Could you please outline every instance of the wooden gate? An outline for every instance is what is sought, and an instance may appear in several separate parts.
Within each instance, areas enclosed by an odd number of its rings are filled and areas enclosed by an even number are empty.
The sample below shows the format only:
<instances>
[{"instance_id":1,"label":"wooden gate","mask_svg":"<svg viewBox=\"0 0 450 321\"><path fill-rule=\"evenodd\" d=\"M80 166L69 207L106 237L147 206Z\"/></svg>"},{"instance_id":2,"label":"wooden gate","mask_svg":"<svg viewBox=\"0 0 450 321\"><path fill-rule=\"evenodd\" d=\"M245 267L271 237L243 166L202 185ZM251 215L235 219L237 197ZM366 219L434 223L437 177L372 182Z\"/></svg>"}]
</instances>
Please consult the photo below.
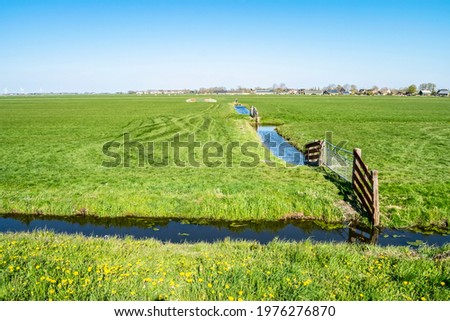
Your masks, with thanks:
<instances>
[{"instance_id":1,"label":"wooden gate","mask_svg":"<svg viewBox=\"0 0 450 321\"><path fill-rule=\"evenodd\" d=\"M369 171L368 166L362 161L360 149L354 149L353 153L354 155L352 182L353 189L364 210L368 213L373 225L377 227L380 223L379 203L378 180L378 171L375 170Z\"/></svg>"}]
</instances>

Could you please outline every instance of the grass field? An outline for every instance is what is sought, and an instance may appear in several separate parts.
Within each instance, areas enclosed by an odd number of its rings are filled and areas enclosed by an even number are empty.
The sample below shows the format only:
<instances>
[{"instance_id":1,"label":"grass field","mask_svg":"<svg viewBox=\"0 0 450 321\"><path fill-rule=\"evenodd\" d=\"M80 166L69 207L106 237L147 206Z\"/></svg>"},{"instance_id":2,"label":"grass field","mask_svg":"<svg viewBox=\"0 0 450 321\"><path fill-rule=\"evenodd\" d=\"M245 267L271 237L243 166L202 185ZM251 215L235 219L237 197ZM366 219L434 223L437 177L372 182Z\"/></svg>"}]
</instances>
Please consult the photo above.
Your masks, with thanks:
<instances>
[{"instance_id":1,"label":"grass field","mask_svg":"<svg viewBox=\"0 0 450 321\"><path fill-rule=\"evenodd\" d=\"M0 115L2 130L0 134L1 149L0 160L1 167L0 188L1 197L0 212L69 214L84 213L102 216L134 215L143 216L228 219L232 220L255 219L277 219L286 214L300 212L306 215L332 221L343 220L342 210L336 205L342 198L333 184L323 179L320 174L308 168L267 167L262 161L253 168L240 166L241 161L247 162L251 159L240 153L239 149L233 150L233 160L231 169L224 164L218 167L209 167L205 165L181 167L174 166L172 158L168 167L138 166L137 150L133 151L134 158L130 162L130 167L104 167L101 163L112 159L102 154L102 144L112 140L123 142L123 133L129 133L132 140L138 140L143 143L153 141L159 143L172 140L175 133L181 133L181 140L187 140L188 133L194 133L201 144L214 140L225 145L231 142L260 142L245 116L237 115L225 96L219 104L201 103L188 104L185 97L82 96L70 97L0 98ZM260 146L253 151L263 157L265 150ZM183 150L180 157L187 161L188 154ZM316 182L313 187L309 181Z\"/></svg>"},{"instance_id":2,"label":"grass field","mask_svg":"<svg viewBox=\"0 0 450 321\"><path fill-rule=\"evenodd\" d=\"M187 134L194 133L199 143L218 142L225 146L231 142L260 142L246 117L236 114L230 104L231 97L219 97L218 103L186 103L182 96L142 97L122 96L0 97L0 146L2 150L0 157L0 212L45 213L66 215L79 213L106 216L128 215L228 219L278 219L287 214L297 213L330 221L338 221L344 218L339 187L323 177L323 172L310 168L269 167L263 162L264 148L259 147L252 150L262 159L256 167L241 167L241 163L251 160L235 148L230 168L225 161L218 168L204 165L181 167L174 165L172 154L168 167L138 166L137 149L133 151L129 167L104 167L101 163L112 159L102 154L102 145L109 141L123 141L123 133L129 133L130 139L142 142L155 142L155 155L161 150L160 142L172 140L176 133L181 133L181 140L188 140ZM447 226L450 214L450 162L448 158L450 143L450 100L437 98L356 97L240 96L241 103L258 106L263 122L279 124L279 131L299 146L311 140L323 138L326 131L332 131L335 143L347 139L347 148L360 147L369 167L380 170L380 184L382 224L395 227L416 226ZM189 155L182 149L180 159L187 160ZM198 149L194 156L201 161Z\"/></svg>"},{"instance_id":3,"label":"grass field","mask_svg":"<svg viewBox=\"0 0 450 321\"><path fill-rule=\"evenodd\" d=\"M237 149L232 150L231 162L219 157L212 159L224 161L218 166L203 162L199 149L190 157L199 162L198 166L176 166L174 153L167 155L168 165L163 167L139 163L137 148L133 151L129 167L123 166L124 155L120 154L122 163L117 167L105 167L101 163L112 161L102 151L104 144L110 141L123 142L123 133L129 133L131 139L142 143L155 142L154 156L163 151L163 142L170 142L178 132L183 142L192 134L201 145L214 141L226 147L230 143L260 142L247 117L235 113L228 97L218 97L218 103L186 103L182 96L147 97L125 96L56 96L52 97L0 97L0 213L34 213L72 215L171 217L237 220L275 220L290 214L299 214L327 221L343 221L346 211L340 184L332 180L323 170L309 167L290 168L275 160L277 167L270 167L264 160L265 149L259 145L251 151L260 158L256 166L249 166L250 157ZM36 232L0 235L0 300L450 300L450 264L448 259L435 259L439 253L449 253L449 244L441 248L422 247L417 251L404 247L392 248L344 244L286 243L277 240L265 246L257 243L224 241L213 244L162 244L154 240L106 239ZM360 147L369 167L380 170L381 224L393 227L432 226L448 227L450 184L448 149L450 145L450 100L430 98L360 97L249 97L239 98L244 103L257 106L264 122L278 124L279 131L299 147L311 140L323 138L325 131L333 131L333 141L348 140L346 148ZM180 161L188 162L190 155L186 150L180 150ZM152 155L147 147L145 157Z\"/></svg>"},{"instance_id":4,"label":"grass field","mask_svg":"<svg viewBox=\"0 0 450 321\"><path fill-rule=\"evenodd\" d=\"M300 146L312 140L325 138L325 132L332 131L334 144L346 140L345 149L362 148L363 157L370 168L379 170L381 217L382 224L396 227L413 225L426 226L432 224L446 228L450 225L450 160L449 156L450 142L450 99L445 98L403 97L297 97L262 96L241 98L244 103L257 106L264 122L281 124L277 127L281 133Z\"/></svg>"},{"instance_id":5,"label":"grass field","mask_svg":"<svg viewBox=\"0 0 450 321\"><path fill-rule=\"evenodd\" d=\"M393 247L385 248L344 244L285 243L276 241L264 246L257 243L224 241L213 244L162 244L153 240L112 239L92 238L40 232L25 234L0 234L0 300L261 300L421 300L450 300L450 260L437 259L449 246L442 248L421 248L417 251L404 247Z\"/></svg>"}]
</instances>

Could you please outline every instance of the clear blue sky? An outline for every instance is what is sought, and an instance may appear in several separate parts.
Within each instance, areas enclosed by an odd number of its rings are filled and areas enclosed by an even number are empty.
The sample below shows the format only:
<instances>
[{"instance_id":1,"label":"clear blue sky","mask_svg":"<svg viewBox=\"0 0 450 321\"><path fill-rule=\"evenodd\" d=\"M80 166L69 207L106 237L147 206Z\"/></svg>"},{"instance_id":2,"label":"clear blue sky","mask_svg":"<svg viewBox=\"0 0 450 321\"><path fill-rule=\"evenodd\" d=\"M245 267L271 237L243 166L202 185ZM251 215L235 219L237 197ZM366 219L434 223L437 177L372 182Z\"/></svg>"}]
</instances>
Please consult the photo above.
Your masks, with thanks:
<instances>
[{"instance_id":1,"label":"clear blue sky","mask_svg":"<svg viewBox=\"0 0 450 321\"><path fill-rule=\"evenodd\" d=\"M450 1L365 1L300 1L251 1L245 0L212 1L117 1L113 0L97 1L0 1L0 91L17 92L22 88L25 92L52 91L125 91L129 89L190 88L217 86L238 87L270 86L274 83L284 83L289 87L301 88L337 84L353 83L362 88L374 85L382 86L403 87L413 83L434 82L440 87L450 87Z\"/></svg>"}]
</instances>

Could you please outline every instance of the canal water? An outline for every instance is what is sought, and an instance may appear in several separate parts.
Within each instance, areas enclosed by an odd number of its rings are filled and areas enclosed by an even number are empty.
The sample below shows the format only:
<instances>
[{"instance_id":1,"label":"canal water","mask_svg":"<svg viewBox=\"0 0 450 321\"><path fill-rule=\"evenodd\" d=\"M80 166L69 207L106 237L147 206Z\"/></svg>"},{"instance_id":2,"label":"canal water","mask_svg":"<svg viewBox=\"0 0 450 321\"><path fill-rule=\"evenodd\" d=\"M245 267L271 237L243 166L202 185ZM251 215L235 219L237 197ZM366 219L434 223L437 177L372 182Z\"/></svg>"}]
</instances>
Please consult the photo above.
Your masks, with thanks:
<instances>
[{"instance_id":1,"label":"canal water","mask_svg":"<svg viewBox=\"0 0 450 321\"><path fill-rule=\"evenodd\" d=\"M244 115L250 115L250 111L244 106L241 105L237 105L236 107L235 105L235 109L237 113Z\"/></svg>"},{"instance_id":2,"label":"canal water","mask_svg":"<svg viewBox=\"0 0 450 321\"><path fill-rule=\"evenodd\" d=\"M297 149L288 142L280 135L279 135L274 126L258 126L257 132L260 137L262 142L270 151L273 155L281 159L290 164L295 165L305 165L305 162L303 153Z\"/></svg>"},{"instance_id":3,"label":"canal water","mask_svg":"<svg viewBox=\"0 0 450 321\"><path fill-rule=\"evenodd\" d=\"M153 238L165 242L179 243L188 242L205 242L210 243L227 239L236 240L254 241L265 244L275 239L290 241L302 241L307 239L318 242L344 242L377 244L382 246L393 245L402 245L417 246L425 243L431 245L441 246L450 242L450 235L432 234L425 234L409 230L377 229L373 230L344 224L332 229L312 221L306 221L292 220L267 222L195 221L189 221L173 219L158 219L131 217L105 218L86 216L58 216L6 214L0 216L0 232L31 232L37 230L49 230L57 233L80 234L87 236L106 237L122 237L131 236L138 239Z\"/></svg>"}]
</instances>

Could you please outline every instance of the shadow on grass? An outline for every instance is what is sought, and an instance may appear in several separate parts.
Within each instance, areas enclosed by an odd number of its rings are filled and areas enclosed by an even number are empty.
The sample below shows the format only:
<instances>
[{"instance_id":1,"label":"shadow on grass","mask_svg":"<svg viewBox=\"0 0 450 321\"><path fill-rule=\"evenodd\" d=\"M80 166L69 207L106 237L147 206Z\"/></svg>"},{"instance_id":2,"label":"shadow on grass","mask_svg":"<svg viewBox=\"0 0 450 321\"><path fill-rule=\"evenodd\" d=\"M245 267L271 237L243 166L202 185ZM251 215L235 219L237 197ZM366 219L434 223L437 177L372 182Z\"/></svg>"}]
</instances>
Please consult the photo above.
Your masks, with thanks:
<instances>
[{"instance_id":1,"label":"shadow on grass","mask_svg":"<svg viewBox=\"0 0 450 321\"><path fill-rule=\"evenodd\" d=\"M370 224L371 220L369 213L367 213L358 201L353 191L352 183L345 180L335 173L325 167L318 167L317 170L324 175L325 179L331 182L337 187L339 191L339 195L342 195L344 200L351 209L351 210L360 214L363 218L367 219L367 224L371 225ZM348 215L350 216L354 216L350 219L359 221L359 217L355 217L355 215ZM349 214L347 210L346 215Z\"/></svg>"}]
</instances>

